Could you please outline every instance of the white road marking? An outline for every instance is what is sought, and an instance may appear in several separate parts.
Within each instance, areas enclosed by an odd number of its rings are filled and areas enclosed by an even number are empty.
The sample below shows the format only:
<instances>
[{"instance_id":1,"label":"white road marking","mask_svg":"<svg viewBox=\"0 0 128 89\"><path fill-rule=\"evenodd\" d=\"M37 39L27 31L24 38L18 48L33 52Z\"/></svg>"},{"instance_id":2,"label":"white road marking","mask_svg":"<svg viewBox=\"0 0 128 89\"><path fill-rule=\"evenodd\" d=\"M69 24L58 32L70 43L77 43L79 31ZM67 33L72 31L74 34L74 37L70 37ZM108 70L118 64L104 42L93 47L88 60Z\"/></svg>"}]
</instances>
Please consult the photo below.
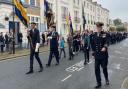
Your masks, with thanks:
<instances>
[{"instance_id":1,"label":"white road marking","mask_svg":"<svg viewBox=\"0 0 128 89\"><path fill-rule=\"evenodd\" d=\"M70 78L72 75L70 75L68 76L62 80L60 81L63 82Z\"/></svg>"},{"instance_id":2,"label":"white road marking","mask_svg":"<svg viewBox=\"0 0 128 89\"><path fill-rule=\"evenodd\" d=\"M122 52L116 50L115 53L122 54Z\"/></svg>"},{"instance_id":3,"label":"white road marking","mask_svg":"<svg viewBox=\"0 0 128 89\"><path fill-rule=\"evenodd\" d=\"M126 70L122 68L121 69L121 64L118 64L114 63L112 68L117 70L124 71L128 72L128 70Z\"/></svg>"},{"instance_id":4,"label":"white road marking","mask_svg":"<svg viewBox=\"0 0 128 89\"><path fill-rule=\"evenodd\" d=\"M81 61L73 65L68 68L64 69L68 72L72 72L71 73L75 71L80 71L81 70L85 67L84 64L84 60ZM93 61L91 61L87 64L89 64L93 63Z\"/></svg>"},{"instance_id":5,"label":"white road marking","mask_svg":"<svg viewBox=\"0 0 128 89\"><path fill-rule=\"evenodd\" d=\"M116 69L120 70L121 69L120 66L122 65L118 64L116 65Z\"/></svg>"},{"instance_id":6,"label":"white road marking","mask_svg":"<svg viewBox=\"0 0 128 89\"><path fill-rule=\"evenodd\" d=\"M127 59L124 57L119 57L122 59Z\"/></svg>"},{"instance_id":7,"label":"white road marking","mask_svg":"<svg viewBox=\"0 0 128 89\"><path fill-rule=\"evenodd\" d=\"M81 68L76 71L80 71L85 67L81 67Z\"/></svg>"},{"instance_id":8,"label":"white road marking","mask_svg":"<svg viewBox=\"0 0 128 89\"><path fill-rule=\"evenodd\" d=\"M91 61L87 64L89 64L93 63L93 61Z\"/></svg>"}]
</instances>

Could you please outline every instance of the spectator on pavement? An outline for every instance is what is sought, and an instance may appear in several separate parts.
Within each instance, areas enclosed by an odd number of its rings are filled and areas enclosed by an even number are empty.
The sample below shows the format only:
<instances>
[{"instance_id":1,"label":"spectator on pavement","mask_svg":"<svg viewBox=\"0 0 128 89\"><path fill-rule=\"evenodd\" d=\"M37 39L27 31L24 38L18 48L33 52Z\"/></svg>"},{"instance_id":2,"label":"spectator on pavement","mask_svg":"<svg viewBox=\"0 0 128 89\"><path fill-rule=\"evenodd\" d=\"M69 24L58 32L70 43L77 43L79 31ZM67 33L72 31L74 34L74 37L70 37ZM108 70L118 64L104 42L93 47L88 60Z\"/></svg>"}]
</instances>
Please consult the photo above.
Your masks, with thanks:
<instances>
[{"instance_id":1,"label":"spectator on pavement","mask_svg":"<svg viewBox=\"0 0 128 89\"><path fill-rule=\"evenodd\" d=\"M4 51L5 42L3 41L5 41L4 38L2 31L0 34L0 43L1 49L1 53L5 52Z\"/></svg>"},{"instance_id":2,"label":"spectator on pavement","mask_svg":"<svg viewBox=\"0 0 128 89\"><path fill-rule=\"evenodd\" d=\"M5 44L6 50L8 53L9 49L9 34L8 31L5 35Z\"/></svg>"},{"instance_id":3,"label":"spectator on pavement","mask_svg":"<svg viewBox=\"0 0 128 89\"><path fill-rule=\"evenodd\" d=\"M22 48L22 40L23 36L21 32L19 30L18 37L18 45L21 50Z\"/></svg>"}]
</instances>

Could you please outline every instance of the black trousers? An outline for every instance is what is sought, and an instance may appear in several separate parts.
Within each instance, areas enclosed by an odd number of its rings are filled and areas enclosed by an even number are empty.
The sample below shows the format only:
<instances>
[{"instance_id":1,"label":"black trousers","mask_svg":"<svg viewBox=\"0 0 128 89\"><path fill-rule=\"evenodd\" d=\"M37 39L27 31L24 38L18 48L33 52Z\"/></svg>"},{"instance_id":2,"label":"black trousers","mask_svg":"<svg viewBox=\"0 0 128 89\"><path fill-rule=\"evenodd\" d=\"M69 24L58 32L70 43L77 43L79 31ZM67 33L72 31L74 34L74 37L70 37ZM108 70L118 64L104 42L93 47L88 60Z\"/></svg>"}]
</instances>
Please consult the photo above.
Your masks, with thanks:
<instances>
[{"instance_id":1,"label":"black trousers","mask_svg":"<svg viewBox=\"0 0 128 89\"><path fill-rule=\"evenodd\" d=\"M89 49L85 48L84 47L84 52L85 62L84 63L90 62L89 61Z\"/></svg>"},{"instance_id":2,"label":"black trousers","mask_svg":"<svg viewBox=\"0 0 128 89\"><path fill-rule=\"evenodd\" d=\"M50 51L49 57L48 64L50 67L51 63L53 55L55 56L56 60L56 61L59 65L59 53L58 49L54 50L50 50Z\"/></svg>"},{"instance_id":3,"label":"black trousers","mask_svg":"<svg viewBox=\"0 0 128 89\"><path fill-rule=\"evenodd\" d=\"M36 59L39 64L40 68L44 68L43 67L42 63L39 57L39 52L35 52L35 51L36 50L31 48L30 59L30 70L33 70L33 66L34 58L34 55Z\"/></svg>"},{"instance_id":4,"label":"black trousers","mask_svg":"<svg viewBox=\"0 0 128 89\"><path fill-rule=\"evenodd\" d=\"M102 67L104 76L106 81L108 81L108 71L107 67L108 63L108 58L104 58L106 59L95 59L95 74L96 76L97 84L101 84L101 74L100 67Z\"/></svg>"},{"instance_id":5,"label":"black trousers","mask_svg":"<svg viewBox=\"0 0 128 89\"><path fill-rule=\"evenodd\" d=\"M73 49L70 45L69 48L69 60L73 59Z\"/></svg>"},{"instance_id":6,"label":"black trousers","mask_svg":"<svg viewBox=\"0 0 128 89\"><path fill-rule=\"evenodd\" d=\"M3 54L4 50L4 45L1 45L1 51Z\"/></svg>"},{"instance_id":7,"label":"black trousers","mask_svg":"<svg viewBox=\"0 0 128 89\"><path fill-rule=\"evenodd\" d=\"M65 48L61 48L60 51L60 56L59 57L61 58L62 51L64 53L64 57L66 57Z\"/></svg>"}]
</instances>

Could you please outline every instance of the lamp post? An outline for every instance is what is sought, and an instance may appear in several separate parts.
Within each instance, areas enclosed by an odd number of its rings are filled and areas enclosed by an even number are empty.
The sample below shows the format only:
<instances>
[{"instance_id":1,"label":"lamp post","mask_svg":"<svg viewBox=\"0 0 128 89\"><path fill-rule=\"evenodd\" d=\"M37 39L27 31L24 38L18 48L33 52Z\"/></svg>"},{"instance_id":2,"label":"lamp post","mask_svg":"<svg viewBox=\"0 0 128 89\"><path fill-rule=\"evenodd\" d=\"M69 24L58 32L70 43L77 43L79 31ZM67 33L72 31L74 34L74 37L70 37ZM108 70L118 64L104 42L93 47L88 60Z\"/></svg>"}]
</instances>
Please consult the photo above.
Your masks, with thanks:
<instances>
[{"instance_id":1,"label":"lamp post","mask_svg":"<svg viewBox=\"0 0 128 89\"><path fill-rule=\"evenodd\" d=\"M12 4L13 16L13 43L12 41L13 49L13 54L15 54L15 9L14 0L12 0Z\"/></svg>"}]
</instances>

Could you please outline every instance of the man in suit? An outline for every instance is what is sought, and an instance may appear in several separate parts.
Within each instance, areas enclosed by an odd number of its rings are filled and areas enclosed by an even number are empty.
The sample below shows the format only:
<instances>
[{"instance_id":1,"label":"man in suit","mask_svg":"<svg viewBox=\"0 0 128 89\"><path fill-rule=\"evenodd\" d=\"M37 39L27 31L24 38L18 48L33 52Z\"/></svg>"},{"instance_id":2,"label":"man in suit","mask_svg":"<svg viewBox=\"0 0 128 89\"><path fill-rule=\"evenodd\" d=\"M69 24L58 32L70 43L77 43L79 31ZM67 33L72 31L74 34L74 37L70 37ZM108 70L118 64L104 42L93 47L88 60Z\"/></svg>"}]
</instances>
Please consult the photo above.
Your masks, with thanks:
<instances>
[{"instance_id":1,"label":"man in suit","mask_svg":"<svg viewBox=\"0 0 128 89\"><path fill-rule=\"evenodd\" d=\"M39 72L42 72L43 70L43 66L41 61L39 57L39 52L40 40L40 36L39 31L36 27L36 23L32 22L31 25L31 29L29 33L30 39L30 68L29 72L25 73L27 74L31 74L35 71L33 71L33 67L34 55L35 57L36 58L38 63L39 63L40 68Z\"/></svg>"},{"instance_id":2,"label":"man in suit","mask_svg":"<svg viewBox=\"0 0 128 89\"><path fill-rule=\"evenodd\" d=\"M104 75L106 81L106 85L109 85L108 72L107 66L108 64L108 55L107 40L107 34L101 30L103 30L103 28L102 28L104 24L100 22L97 22L96 25L97 28L95 34L94 32L93 37L91 41L92 41L91 44L92 49L93 51L93 55L95 59L95 73L97 82L97 86L95 87L96 89L100 88L102 84L101 81L100 67L102 67Z\"/></svg>"},{"instance_id":3,"label":"man in suit","mask_svg":"<svg viewBox=\"0 0 128 89\"><path fill-rule=\"evenodd\" d=\"M50 67L51 65L51 63L53 55L55 56L57 64L56 62L56 65L59 65L59 53L58 49L59 43L58 45L59 36L57 32L56 31L56 27L54 26L53 25L50 29L50 30L47 36L48 36L48 39L50 39L50 51L48 63L47 62L46 67Z\"/></svg>"}]
</instances>

